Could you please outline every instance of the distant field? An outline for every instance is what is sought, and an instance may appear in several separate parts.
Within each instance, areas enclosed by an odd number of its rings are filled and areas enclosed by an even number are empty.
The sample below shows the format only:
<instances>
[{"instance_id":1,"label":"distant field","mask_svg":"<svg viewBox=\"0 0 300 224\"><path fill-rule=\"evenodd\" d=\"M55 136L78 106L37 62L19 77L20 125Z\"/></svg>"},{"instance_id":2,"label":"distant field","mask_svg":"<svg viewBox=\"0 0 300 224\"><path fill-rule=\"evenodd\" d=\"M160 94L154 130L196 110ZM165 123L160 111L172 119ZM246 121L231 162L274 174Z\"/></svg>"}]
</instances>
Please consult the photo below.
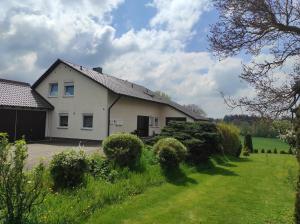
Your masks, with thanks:
<instances>
[{"instance_id":1,"label":"distant field","mask_svg":"<svg viewBox=\"0 0 300 224\"><path fill-rule=\"evenodd\" d=\"M278 151L285 150L283 151L288 151L289 147L289 145L279 139L272 138L254 137L252 138L253 144L254 149L263 149L267 150L269 149L274 150L272 149L277 148ZM244 139L243 135L242 137L241 135L240 137L243 144Z\"/></svg>"}]
</instances>

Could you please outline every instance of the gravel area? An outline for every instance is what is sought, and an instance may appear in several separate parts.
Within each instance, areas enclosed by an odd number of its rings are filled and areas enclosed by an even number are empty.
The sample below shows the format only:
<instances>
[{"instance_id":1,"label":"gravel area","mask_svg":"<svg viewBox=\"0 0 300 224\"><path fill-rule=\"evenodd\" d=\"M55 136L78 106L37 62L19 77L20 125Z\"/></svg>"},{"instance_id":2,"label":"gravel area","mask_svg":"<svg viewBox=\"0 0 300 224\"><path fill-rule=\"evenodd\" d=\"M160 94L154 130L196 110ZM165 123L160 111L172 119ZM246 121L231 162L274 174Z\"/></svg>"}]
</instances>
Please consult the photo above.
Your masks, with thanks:
<instances>
[{"instance_id":1,"label":"gravel area","mask_svg":"<svg viewBox=\"0 0 300 224\"><path fill-rule=\"evenodd\" d=\"M35 166L42 160L47 164L48 164L52 157L57 153L71 149L77 150L79 151L80 149L85 151L87 154L91 154L97 152L102 154L102 150L101 150L100 146L84 146L80 147L77 145L58 143L35 143L31 144L28 144L28 157L27 161L26 168L30 169Z\"/></svg>"}]
</instances>

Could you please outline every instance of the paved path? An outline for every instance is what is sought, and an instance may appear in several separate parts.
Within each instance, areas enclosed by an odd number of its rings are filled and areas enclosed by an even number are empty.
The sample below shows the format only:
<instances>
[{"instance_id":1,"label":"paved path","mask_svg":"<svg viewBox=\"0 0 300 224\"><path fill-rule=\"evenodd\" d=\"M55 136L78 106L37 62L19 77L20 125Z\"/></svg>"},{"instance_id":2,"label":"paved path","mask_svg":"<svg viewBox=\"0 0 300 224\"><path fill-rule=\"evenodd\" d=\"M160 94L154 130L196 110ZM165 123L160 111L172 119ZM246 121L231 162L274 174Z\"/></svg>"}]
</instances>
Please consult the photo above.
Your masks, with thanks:
<instances>
[{"instance_id":1,"label":"paved path","mask_svg":"<svg viewBox=\"0 0 300 224\"><path fill-rule=\"evenodd\" d=\"M28 144L28 157L27 161L26 168L30 169L35 166L42 160L47 164L48 164L52 157L56 154L63 151L71 149L78 150L83 149L87 154L91 154L97 152L102 153L102 151L99 146L84 146L80 148L78 145L67 144L57 143L56 144L52 143L35 143L33 144Z\"/></svg>"}]
</instances>

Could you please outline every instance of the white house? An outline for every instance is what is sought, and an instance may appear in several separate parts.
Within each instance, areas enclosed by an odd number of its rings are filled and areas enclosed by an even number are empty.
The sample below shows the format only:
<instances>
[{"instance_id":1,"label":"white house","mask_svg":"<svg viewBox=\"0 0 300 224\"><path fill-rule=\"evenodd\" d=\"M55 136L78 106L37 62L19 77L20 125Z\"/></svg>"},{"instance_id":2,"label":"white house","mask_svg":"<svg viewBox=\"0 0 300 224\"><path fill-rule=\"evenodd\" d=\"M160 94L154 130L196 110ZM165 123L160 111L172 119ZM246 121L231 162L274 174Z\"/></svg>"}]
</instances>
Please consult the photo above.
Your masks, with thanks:
<instances>
[{"instance_id":1,"label":"white house","mask_svg":"<svg viewBox=\"0 0 300 224\"><path fill-rule=\"evenodd\" d=\"M59 59L32 85L32 91L42 98L48 106L43 112L46 113L45 120L45 137L54 138L82 139L87 140L102 140L110 134L118 132L135 132L142 137L151 135L158 132L171 120L184 120L189 121L202 120L206 119L188 110L182 106L159 95L144 87L103 73L101 68L95 68L91 69ZM1 97L0 100L0 112L6 108L1 109Z\"/></svg>"}]
</instances>

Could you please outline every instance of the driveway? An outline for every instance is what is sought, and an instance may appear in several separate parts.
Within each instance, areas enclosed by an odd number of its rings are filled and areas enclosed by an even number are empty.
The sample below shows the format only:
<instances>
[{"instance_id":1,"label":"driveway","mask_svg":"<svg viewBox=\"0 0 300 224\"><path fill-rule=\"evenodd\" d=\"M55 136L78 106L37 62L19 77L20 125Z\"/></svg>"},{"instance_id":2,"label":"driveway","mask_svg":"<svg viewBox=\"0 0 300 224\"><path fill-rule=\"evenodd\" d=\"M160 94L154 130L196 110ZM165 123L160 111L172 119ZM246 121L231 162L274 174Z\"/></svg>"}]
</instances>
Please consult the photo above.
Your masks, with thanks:
<instances>
[{"instance_id":1,"label":"driveway","mask_svg":"<svg viewBox=\"0 0 300 224\"><path fill-rule=\"evenodd\" d=\"M56 154L60 152L72 149L77 150L79 151L80 149L85 151L88 154L92 154L96 152L103 154L102 153L101 147L96 145L90 146L86 146L78 147L80 146L74 144L54 143L34 143L32 144L28 144L28 157L27 161L26 168L30 169L35 166L42 160L47 164L50 162L52 157Z\"/></svg>"}]
</instances>

